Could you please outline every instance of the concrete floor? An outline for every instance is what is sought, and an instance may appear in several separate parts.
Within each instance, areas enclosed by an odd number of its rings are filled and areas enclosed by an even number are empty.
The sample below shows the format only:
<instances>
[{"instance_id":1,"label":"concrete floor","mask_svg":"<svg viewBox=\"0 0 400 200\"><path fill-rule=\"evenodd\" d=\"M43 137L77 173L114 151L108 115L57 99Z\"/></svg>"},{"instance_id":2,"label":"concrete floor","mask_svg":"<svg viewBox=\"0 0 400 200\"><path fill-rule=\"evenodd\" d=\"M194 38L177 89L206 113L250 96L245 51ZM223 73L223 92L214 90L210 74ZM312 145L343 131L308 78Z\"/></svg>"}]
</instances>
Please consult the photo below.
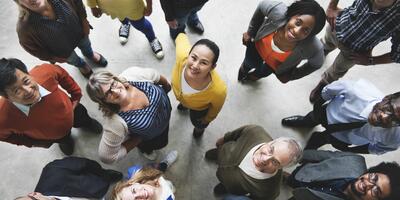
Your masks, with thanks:
<instances>
[{"instance_id":1,"label":"concrete floor","mask_svg":"<svg viewBox=\"0 0 400 200\"><path fill-rule=\"evenodd\" d=\"M193 128L187 114L181 114L173 108L170 126L169 145L162 150L163 154L173 149L180 151L178 161L168 170L167 175L176 187L176 199L216 199L211 191L218 182L215 173L217 165L204 161L204 153L209 149L214 147L216 139L222 136L225 132L246 124L255 124L262 125L273 137L286 136L295 137L305 144L312 130L297 130L281 127L280 120L284 117L295 114L305 114L313 108L308 101L309 92L318 82L321 74L333 60L338 51L329 54L323 68L300 80L282 84L273 75L254 84L239 84L236 79L238 68L244 56L245 47L241 45L241 37L247 26L258 1L252 0L210 0L199 14L206 30L202 37L189 31L187 32L192 43L203 37L213 40L220 46L221 52L217 70L228 85L228 95L224 106L217 118L208 128L203 138L199 140L193 140L191 133ZM173 42L169 37L168 30L159 1L154 0L153 5L153 13L149 18L152 23L156 33L162 44L166 55L164 59L160 61L153 56L144 35L132 28L129 42L124 47L119 44L117 31L119 27L119 22L103 15L100 19L94 18L88 12L89 20L94 28L90 35L93 48L101 53L108 59L109 63L107 70L118 73L130 66L152 67L158 70L169 79L175 59L175 47ZM17 196L26 194L34 189L43 166L54 159L58 159L64 156L56 144L49 149L20 147L0 142L0 199L12 199ZM16 5L10 0L0 2L0 57L17 57L31 67L43 62L25 52L19 45L15 28L18 13ZM348 72L344 79L354 79L363 78L371 81L386 94L400 90L399 84L400 64L388 64L370 67L366 66L356 66ZM76 148L73 155L84 157L99 161L97 154L97 148L100 140L100 136L88 134L78 129L72 129L73 136L76 140ZM107 168L112 168L126 173L126 169L133 164L143 164L148 162L133 149L126 158L113 165L101 164ZM370 166L383 161L395 161L400 162L400 150L379 156L367 155L367 161ZM91 115L102 122L102 115L97 108L97 104L91 102L85 92L81 101L88 109ZM67 64L61 64L75 79L82 88L86 85L86 81L79 73L77 69ZM390 43L386 41L375 48L373 53L377 55L390 51ZM279 200L287 199L291 196L289 188L283 186ZM169 93L174 108L178 105L173 95ZM325 9L329 1L318 0ZM349 5L351 1L339 2L343 7ZM324 34L323 30L320 35Z\"/></svg>"}]
</instances>

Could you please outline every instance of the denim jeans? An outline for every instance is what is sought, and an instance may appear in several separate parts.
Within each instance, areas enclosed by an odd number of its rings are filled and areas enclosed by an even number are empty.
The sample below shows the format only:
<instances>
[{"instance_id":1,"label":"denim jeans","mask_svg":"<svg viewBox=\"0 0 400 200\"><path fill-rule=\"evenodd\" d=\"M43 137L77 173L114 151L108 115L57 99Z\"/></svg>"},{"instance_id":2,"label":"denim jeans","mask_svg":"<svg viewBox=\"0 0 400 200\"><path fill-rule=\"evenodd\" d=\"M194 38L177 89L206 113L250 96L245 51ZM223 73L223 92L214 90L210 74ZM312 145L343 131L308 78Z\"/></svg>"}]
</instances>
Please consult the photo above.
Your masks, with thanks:
<instances>
[{"instance_id":1,"label":"denim jeans","mask_svg":"<svg viewBox=\"0 0 400 200\"><path fill-rule=\"evenodd\" d=\"M88 37L86 36L79 42L78 47L81 51L84 56L89 58L92 59L93 55L93 51L91 45L91 43ZM75 66L79 68L85 67L86 66L86 62L80 57L77 55L75 51L73 51L69 57L67 59L67 63Z\"/></svg>"},{"instance_id":2,"label":"denim jeans","mask_svg":"<svg viewBox=\"0 0 400 200\"><path fill-rule=\"evenodd\" d=\"M176 20L178 24L178 28L174 29L169 28L170 34L170 35L172 38L176 38L177 35L185 30L186 26L186 24L192 25L196 25L199 21L199 19L197 13L203 6L204 4L201 5L188 10L177 10L176 13Z\"/></svg>"},{"instance_id":3,"label":"denim jeans","mask_svg":"<svg viewBox=\"0 0 400 200\"><path fill-rule=\"evenodd\" d=\"M155 35L152 25L145 17L142 18L138 20L131 20L127 18L126 18L120 23L125 24L131 23L134 28L142 32L146 37L149 42L151 42L156 38Z\"/></svg>"}]
</instances>

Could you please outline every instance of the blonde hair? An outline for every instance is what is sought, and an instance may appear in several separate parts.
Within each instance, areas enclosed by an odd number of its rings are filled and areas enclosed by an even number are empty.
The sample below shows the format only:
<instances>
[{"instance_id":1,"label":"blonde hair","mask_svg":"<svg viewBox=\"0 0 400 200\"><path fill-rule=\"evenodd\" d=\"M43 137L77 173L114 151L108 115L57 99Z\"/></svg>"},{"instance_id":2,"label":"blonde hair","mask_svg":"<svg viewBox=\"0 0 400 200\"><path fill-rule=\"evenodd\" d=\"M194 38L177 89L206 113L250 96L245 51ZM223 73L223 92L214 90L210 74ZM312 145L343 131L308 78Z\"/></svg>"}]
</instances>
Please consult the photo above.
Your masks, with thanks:
<instances>
[{"instance_id":1,"label":"blonde hair","mask_svg":"<svg viewBox=\"0 0 400 200\"><path fill-rule=\"evenodd\" d=\"M91 100L99 104L99 109L103 112L104 116L110 117L112 115L116 113L120 110L120 106L118 104L114 104L106 102L105 98L106 96L102 89L101 90L101 85L104 85L111 84L114 80L122 83L126 86L127 82L125 79L121 79L117 77L110 72L106 71L101 71L93 74L91 76L86 86L86 90Z\"/></svg>"},{"instance_id":2,"label":"blonde hair","mask_svg":"<svg viewBox=\"0 0 400 200\"><path fill-rule=\"evenodd\" d=\"M144 184L148 183L149 181L153 181L159 179L163 174L162 172L156 169L149 167L145 167L140 170L134 174L134 176L130 179L126 181L122 181L118 182L112 191L111 198L113 200L120 200L123 198L119 195L123 189L132 185L135 183Z\"/></svg>"}]
</instances>

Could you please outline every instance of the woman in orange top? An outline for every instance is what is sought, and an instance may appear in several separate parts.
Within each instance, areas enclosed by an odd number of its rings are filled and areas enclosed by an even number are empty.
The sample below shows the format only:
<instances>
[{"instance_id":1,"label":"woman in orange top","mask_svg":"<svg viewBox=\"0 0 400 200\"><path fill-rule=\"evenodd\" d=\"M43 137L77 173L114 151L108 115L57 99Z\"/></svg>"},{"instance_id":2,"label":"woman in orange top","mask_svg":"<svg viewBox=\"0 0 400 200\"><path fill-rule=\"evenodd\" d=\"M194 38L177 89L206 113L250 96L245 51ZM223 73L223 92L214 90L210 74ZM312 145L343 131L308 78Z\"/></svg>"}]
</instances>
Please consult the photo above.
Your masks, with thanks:
<instances>
[{"instance_id":1,"label":"woman in orange top","mask_svg":"<svg viewBox=\"0 0 400 200\"><path fill-rule=\"evenodd\" d=\"M318 69L322 66L324 60L323 47L321 42L315 37L324 27L326 18L325 13L321 6L316 2L312 0L306 0L296 1L288 7L281 2L268 0L263 0L258 6L253 16L249 26L248 31L243 34L243 44L247 46L245 58L240 68L238 78L239 81L248 80L257 80L263 77L267 77L273 72L283 83L303 77ZM308 62L297 69L297 65L305 58Z\"/></svg>"}]
</instances>

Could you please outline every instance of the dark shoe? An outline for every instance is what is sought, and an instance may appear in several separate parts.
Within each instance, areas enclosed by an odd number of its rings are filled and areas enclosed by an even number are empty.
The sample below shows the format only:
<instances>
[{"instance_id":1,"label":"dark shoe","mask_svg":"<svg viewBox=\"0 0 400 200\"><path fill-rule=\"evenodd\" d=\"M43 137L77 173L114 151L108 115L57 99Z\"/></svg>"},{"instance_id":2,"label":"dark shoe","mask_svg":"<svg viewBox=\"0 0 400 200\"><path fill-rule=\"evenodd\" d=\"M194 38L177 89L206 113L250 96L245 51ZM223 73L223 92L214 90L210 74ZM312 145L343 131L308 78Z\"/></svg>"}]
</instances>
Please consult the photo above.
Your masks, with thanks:
<instances>
[{"instance_id":1,"label":"dark shoe","mask_svg":"<svg viewBox=\"0 0 400 200\"><path fill-rule=\"evenodd\" d=\"M200 21L199 21L195 24L188 24L189 29L190 28L195 32L199 34L202 34L204 31L204 27Z\"/></svg>"},{"instance_id":2,"label":"dark shoe","mask_svg":"<svg viewBox=\"0 0 400 200\"><path fill-rule=\"evenodd\" d=\"M60 143L59 142L59 147L62 152L66 155L68 156L72 155L72 154L74 150L74 141L70 135L68 136L70 137L68 137Z\"/></svg>"},{"instance_id":3,"label":"dark shoe","mask_svg":"<svg viewBox=\"0 0 400 200\"><path fill-rule=\"evenodd\" d=\"M196 128L196 126L193 130L193 136L194 138L198 138L202 136L205 130L205 128Z\"/></svg>"},{"instance_id":4,"label":"dark shoe","mask_svg":"<svg viewBox=\"0 0 400 200\"><path fill-rule=\"evenodd\" d=\"M227 192L226 188L225 187L222 183L218 183L214 188L213 191L216 196L220 196L226 194Z\"/></svg>"},{"instance_id":5,"label":"dark shoe","mask_svg":"<svg viewBox=\"0 0 400 200\"><path fill-rule=\"evenodd\" d=\"M125 24L120 23L122 24L121 25L119 29L119 39L121 44L123 45L127 43L128 41L129 33L130 29L130 25L129 23Z\"/></svg>"},{"instance_id":6,"label":"dark shoe","mask_svg":"<svg viewBox=\"0 0 400 200\"><path fill-rule=\"evenodd\" d=\"M102 67L106 67L108 65L108 61L105 59L106 58L101 55L102 54L96 53L99 54L100 58L98 61L96 61L92 59L93 62L98 65Z\"/></svg>"},{"instance_id":7,"label":"dark shoe","mask_svg":"<svg viewBox=\"0 0 400 200\"><path fill-rule=\"evenodd\" d=\"M315 88L311 91L310 95L309 100L311 103L315 103L321 96L322 89L328 84L326 83L325 82L321 80Z\"/></svg>"},{"instance_id":8,"label":"dark shoe","mask_svg":"<svg viewBox=\"0 0 400 200\"><path fill-rule=\"evenodd\" d=\"M207 160L216 161L217 161L218 155L218 150L215 148L209 150L205 153L205 157Z\"/></svg>"},{"instance_id":9,"label":"dark shoe","mask_svg":"<svg viewBox=\"0 0 400 200\"><path fill-rule=\"evenodd\" d=\"M239 69L238 74L238 81L241 81L239 82L246 80L247 80L247 78L248 74L244 71L243 65L243 63Z\"/></svg>"},{"instance_id":10,"label":"dark shoe","mask_svg":"<svg viewBox=\"0 0 400 200\"><path fill-rule=\"evenodd\" d=\"M92 118L91 117L91 121L90 123L86 128L92 132L98 134L102 133L103 129L102 125L96 120Z\"/></svg>"},{"instance_id":11,"label":"dark shoe","mask_svg":"<svg viewBox=\"0 0 400 200\"><path fill-rule=\"evenodd\" d=\"M102 174L102 178L106 179L108 182L113 183L118 181L122 179L123 178L123 174L120 172L108 169L109 170L104 170L104 172Z\"/></svg>"},{"instance_id":12,"label":"dark shoe","mask_svg":"<svg viewBox=\"0 0 400 200\"><path fill-rule=\"evenodd\" d=\"M309 122L305 120L304 121L304 117L299 115L294 115L296 116L285 117L287 118L282 119L281 123L283 124L281 125L292 127L314 127L314 125Z\"/></svg>"},{"instance_id":13,"label":"dark shoe","mask_svg":"<svg viewBox=\"0 0 400 200\"><path fill-rule=\"evenodd\" d=\"M178 110L181 111L185 111L189 109L187 108L180 103L179 103L177 107Z\"/></svg>"},{"instance_id":14,"label":"dark shoe","mask_svg":"<svg viewBox=\"0 0 400 200\"><path fill-rule=\"evenodd\" d=\"M161 44L157 38L154 39L154 40L150 42L150 46L153 52L157 59L162 59L164 56L163 49Z\"/></svg>"},{"instance_id":15,"label":"dark shoe","mask_svg":"<svg viewBox=\"0 0 400 200\"><path fill-rule=\"evenodd\" d=\"M86 78L89 79L92 74L93 74L93 70L87 65L83 68L79 68L80 73Z\"/></svg>"}]
</instances>

